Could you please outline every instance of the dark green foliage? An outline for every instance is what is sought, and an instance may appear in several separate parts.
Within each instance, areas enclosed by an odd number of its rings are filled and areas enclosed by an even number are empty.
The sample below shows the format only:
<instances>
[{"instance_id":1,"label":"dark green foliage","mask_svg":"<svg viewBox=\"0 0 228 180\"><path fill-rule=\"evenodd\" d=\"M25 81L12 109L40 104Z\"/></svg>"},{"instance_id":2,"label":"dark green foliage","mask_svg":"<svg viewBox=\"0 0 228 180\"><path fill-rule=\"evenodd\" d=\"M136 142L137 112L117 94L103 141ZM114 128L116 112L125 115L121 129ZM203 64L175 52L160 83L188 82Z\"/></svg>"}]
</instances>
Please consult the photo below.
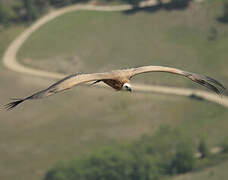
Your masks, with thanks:
<instances>
[{"instance_id":1,"label":"dark green foliage","mask_svg":"<svg viewBox=\"0 0 228 180\"><path fill-rule=\"evenodd\" d=\"M0 0L0 24L8 24L16 22L31 22L35 20L41 16L45 12L49 9L49 6L60 7L61 7L77 3L85 3L91 1L89 0L21 0L19 1L15 1L13 5L3 5ZM192 0L172 0L171 3L164 5L164 8L169 9L174 9L178 8L187 7L189 3ZM121 2L133 5L137 10L138 8L139 3L143 1L144 0L118 0L118 2ZM116 1L114 0L103 0L98 2L102 3L112 3ZM162 7L162 1L158 0L158 4Z\"/></svg>"},{"instance_id":2,"label":"dark green foliage","mask_svg":"<svg viewBox=\"0 0 228 180\"><path fill-rule=\"evenodd\" d=\"M169 168L170 174L176 174L185 173L190 171L193 170L193 169L195 165L196 159L194 158L194 154L192 148L189 144L185 143L182 143L178 145L176 152L171 161L170 167Z\"/></svg>"},{"instance_id":3,"label":"dark green foliage","mask_svg":"<svg viewBox=\"0 0 228 180\"><path fill-rule=\"evenodd\" d=\"M171 0L171 2L164 6L169 10L170 8L170 10L175 9L183 9L187 8L189 4L192 0Z\"/></svg>"},{"instance_id":4,"label":"dark green foliage","mask_svg":"<svg viewBox=\"0 0 228 180\"><path fill-rule=\"evenodd\" d=\"M132 156L128 153L124 151L113 151L112 149L108 149L94 154L83 161L81 163L82 169L81 167L80 176L85 178L89 180L110 179L110 180L121 179L130 179L130 175L132 170L131 168L131 164L132 164L134 160ZM77 164L77 162L74 163Z\"/></svg>"},{"instance_id":5,"label":"dark green foliage","mask_svg":"<svg viewBox=\"0 0 228 180\"><path fill-rule=\"evenodd\" d=\"M70 180L77 179L78 176L79 178L79 175L76 169L72 167L64 167L64 164L59 164L61 165L54 167L56 168L51 170L46 174L45 179L48 180Z\"/></svg>"},{"instance_id":6,"label":"dark green foliage","mask_svg":"<svg viewBox=\"0 0 228 180\"><path fill-rule=\"evenodd\" d=\"M5 5L1 2L0 3L0 24L4 24L5 25L9 23L14 17L15 15L13 11L9 7Z\"/></svg>"},{"instance_id":7,"label":"dark green foliage","mask_svg":"<svg viewBox=\"0 0 228 180\"><path fill-rule=\"evenodd\" d=\"M4 23L8 22L9 18L8 12L7 11L1 2L0 3L0 23L2 24L6 24Z\"/></svg>"},{"instance_id":8,"label":"dark green foliage","mask_svg":"<svg viewBox=\"0 0 228 180\"><path fill-rule=\"evenodd\" d=\"M119 147L121 149L113 148L106 148L83 158L72 161L66 165L62 164L51 170L45 175L45 180L71 180L75 179L92 180L101 180L99 179L108 180L123 180L121 179L130 180L136 180L140 179L145 180L149 179L153 180L154 179L158 179L159 175L158 171L153 159L149 158L145 158L144 156L140 157L135 157L134 154L128 152L127 149Z\"/></svg>"},{"instance_id":9,"label":"dark green foliage","mask_svg":"<svg viewBox=\"0 0 228 180\"><path fill-rule=\"evenodd\" d=\"M166 175L170 175L176 173L184 173L193 169L195 161L194 160L191 141L190 141L185 138L177 138L181 137L179 132L163 126L155 136L145 136L136 142L128 146L120 146L118 145L100 150L91 154L76 160L74 160L65 164L59 165L47 172L44 180L71 180L75 179L80 180L123 180L121 179L130 180L157 180Z\"/></svg>"},{"instance_id":10,"label":"dark green foliage","mask_svg":"<svg viewBox=\"0 0 228 180\"><path fill-rule=\"evenodd\" d=\"M162 127L155 136L144 138L140 141L141 144L138 149L141 149L141 153L144 154L150 154L154 156L154 155L159 159L158 163L159 171L160 174L165 175L178 174L187 172L193 170L193 169L195 165L195 160L193 151L193 147L192 140L185 137L179 131L170 129L171 128L166 127Z\"/></svg>"},{"instance_id":11,"label":"dark green foliage","mask_svg":"<svg viewBox=\"0 0 228 180\"><path fill-rule=\"evenodd\" d=\"M8 24L18 22L30 22L38 18L39 17L48 9L49 5L48 1L44 0L22 0L20 1L16 1L12 4L5 4L0 2L0 24Z\"/></svg>"},{"instance_id":12,"label":"dark green foliage","mask_svg":"<svg viewBox=\"0 0 228 180\"><path fill-rule=\"evenodd\" d=\"M228 2L224 2L223 8L224 6L223 11L223 17L226 19L228 19Z\"/></svg>"},{"instance_id":13,"label":"dark green foliage","mask_svg":"<svg viewBox=\"0 0 228 180\"><path fill-rule=\"evenodd\" d=\"M23 0L23 6L25 10L25 17L26 21L32 21L36 19L44 12L46 7L47 7L47 2L44 0Z\"/></svg>"},{"instance_id":14,"label":"dark green foliage","mask_svg":"<svg viewBox=\"0 0 228 180\"><path fill-rule=\"evenodd\" d=\"M138 6L141 1L144 1L142 0L122 0L123 2L128 3L136 7Z\"/></svg>"},{"instance_id":15,"label":"dark green foliage","mask_svg":"<svg viewBox=\"0 0 228 180\"><path fill-rule=\"evenodd\" d=\"M84 158L72 161L64 167L60 168L58 167L48 172L45 178L45 180L62 179L68 179L66 180L77 179L96 180L105 179L114 180L123 179L130 180L133 168L132 170L132 164L136 163L133 156L123 149L119 150L114 150L111 148L107 148L102 150L101 150L90 155Z\"/></svg>"},{"instance_id":16,"label":"dark green foliage","mask_svg":"<svg viewBox=\"0 0 228 180\"><path fill-rule=\"evenodd\" d=\"M47 1L51 4L50 5L57 7L61 7L76 3L85 3L91 0L49 0ZM114 0L110 0L108 1L112 1ZM109 0L105 0L107 1Z\"/></svg>"},{"instance_id":17,"label":"dark green foliage","mask_svg":"<svg viewBox=\"0 0 228 180\"><path fill-rule=\"evenodd\" d=\"M224 153L228 153L228 137L226 137L222 144L222 148Z\"/></svg>"},{"instance_id":18,"label":"dark green foliage","mask_svg":"<svg viewBox=\"0 0 228 180\"><path fill-rule=\"evenodd\" d=\"M173 4L183 6L184 5L188 5L191 0L171 0L171 4L172 2Z\"/></svg>"},{"instance_id":19,"label":"dark green foliage","mask_svg":"<svg viewBox=\"0 0 228 180\"><path fill-rule=\"evenodd\" d=\"M223 12L222 16L217 18L218 21L222 23L228 23L228 1L224 1L223 4Z\"/></svg>"},{"instance_id":20,"label":"dark green foliage","mask_svg":"<svg viewBox=\"0 0 228 180\"><path fill-rule=\"evenodd\" d=\"M71 4L71 0L48 0L50 4L55 6L58 7L65 6Z\"/></svg>"},{"instance_id":21,"label":"dark green foliage","mask_svg":"<svg viewBox=\"0 0 228 180\"><path fill-rule=\"evenodd\" d=\"M205 158L209 156L210 154L210 152L205 140L203 139L201 139L199 145L198 150L201 154L201 158Z\"/></svg>"}]
</instances>

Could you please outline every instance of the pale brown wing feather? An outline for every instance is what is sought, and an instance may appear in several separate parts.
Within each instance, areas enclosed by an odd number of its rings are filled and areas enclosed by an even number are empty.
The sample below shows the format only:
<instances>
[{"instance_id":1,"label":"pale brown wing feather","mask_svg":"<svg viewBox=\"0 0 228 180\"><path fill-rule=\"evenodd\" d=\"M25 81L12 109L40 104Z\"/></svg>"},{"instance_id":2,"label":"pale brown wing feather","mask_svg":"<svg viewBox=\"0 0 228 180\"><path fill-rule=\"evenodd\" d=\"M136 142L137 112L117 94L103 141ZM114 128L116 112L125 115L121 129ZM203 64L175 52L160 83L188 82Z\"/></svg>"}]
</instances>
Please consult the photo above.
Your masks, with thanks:
<instances>
[{"instance_id":1,"label":"pale brown wing feather","mask_svg":"<svg viewBox=\"0 0 228 180\"><path fill-rule=\"evenodd\" d=\"M32 95L25 98L19 99L16 100L5 105L5 108L9 110L15 107L19 104L27 100L37 99L47 97L56 93L72 88L72 87L82 83L93 81L97 81L107 79L112 79L119 80L121 81L125 79L129 79L136 75L143 73L152 72L165 72L182 75L201 85L206 87L214 91L218 94L222 94L222 93L225 89L225 88L221 83L214 79L209 77L189 72L174 68L169 67L157 66L145 66L141 67L121 70L118 70L105 73L83 74L75 74L68 76L65 78L55 83L46 89L40 91Z\"/></svg>"},{"instance_id":2,"label":"pale brown wing feather","mask_svg":"<svg viewBox=\"0 0 228 180\"><path fill-rule=\"evenodd\" d=\"M222 94L225 89L225 88L221 83L214 79L210 77L202 75L189 72L185 71L175 68L160 66L145 66L141 67L129 69L130 73L130 77L143 73L152 72L166 72L180 75L184 76L193 81L217 93L218 94Z\"/></svg>"},{"instance_id":3,"label":"pale brown wing feather","mask_svg":"<svg viewBox=\"0 0 228 180\"><path fill-rule=\"evenodd\" d=\"M111 71L110 73L101 73L87 74L83 74L79 73L68 76L64 78L53 84L47 88L36 93L35 93L32 95L25 98L17 99L5 105L6 110L10 110L26 100L29 100L38 99L50 96L57 93L71 88L82 83L90 82L91 81L95 81L103 79L110 79L115 78L115 73L114 75Z\"/></svg>"}]
</instances>

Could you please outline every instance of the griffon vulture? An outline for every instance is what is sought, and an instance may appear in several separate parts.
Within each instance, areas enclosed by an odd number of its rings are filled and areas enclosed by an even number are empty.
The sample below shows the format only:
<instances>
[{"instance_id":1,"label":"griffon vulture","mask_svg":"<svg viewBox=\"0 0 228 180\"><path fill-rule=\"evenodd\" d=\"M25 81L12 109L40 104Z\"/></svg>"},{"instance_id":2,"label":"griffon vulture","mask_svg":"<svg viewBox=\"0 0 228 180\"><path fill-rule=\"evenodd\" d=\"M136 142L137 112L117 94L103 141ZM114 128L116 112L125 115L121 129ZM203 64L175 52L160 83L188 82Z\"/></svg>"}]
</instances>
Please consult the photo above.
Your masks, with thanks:
<instances>
[{"instance_id":1,"label":"griffon vulture","mask_svg":"<svg viewBox=\"0 0 228 180\"><path fill-rule=\"evenodd\" d=\"M157 66L145 66L141 67L119 70L114 70L109 72L99 73L84 74L80 73L71 75L64 78L55 83L49 87L34 94L30 96L20 99L13 99L16 100L5 105L5 109L9 110L13 108L19 104L27 100L32 100L46 97L54 94L71 88L82 83L94 81L92 84L99 83L97 82L102 82L117 90L123 90L131 92L132 91L130 83L130 79L134 76L142 73L153 72L166 72L181 75L188 78L193 81L217 93L217 94L221 94L225 89L225 88L221 83L216 80L209 77L189 72L184 71L179 69L169 67Z\"/></svg>"}]
</instances>

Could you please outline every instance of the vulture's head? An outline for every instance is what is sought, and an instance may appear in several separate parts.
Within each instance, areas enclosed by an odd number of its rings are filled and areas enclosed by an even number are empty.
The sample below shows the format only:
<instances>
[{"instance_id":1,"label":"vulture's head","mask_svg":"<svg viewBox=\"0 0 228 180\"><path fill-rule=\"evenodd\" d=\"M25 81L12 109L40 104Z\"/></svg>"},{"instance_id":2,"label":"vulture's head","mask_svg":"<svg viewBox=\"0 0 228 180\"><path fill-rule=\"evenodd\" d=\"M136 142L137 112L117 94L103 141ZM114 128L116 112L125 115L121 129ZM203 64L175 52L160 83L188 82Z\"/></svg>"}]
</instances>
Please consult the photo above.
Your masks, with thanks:
<instances>
[{"instance_id":1,"label":"vulture's head","mask_svg":"<svg viewBox=\"0 0 228 180\"><path fill-rule=\"evenodd\" d=\"M122 90L132 92L131 85L128 83L124 83L122 87Z\"/></svg>"}]
</instances>

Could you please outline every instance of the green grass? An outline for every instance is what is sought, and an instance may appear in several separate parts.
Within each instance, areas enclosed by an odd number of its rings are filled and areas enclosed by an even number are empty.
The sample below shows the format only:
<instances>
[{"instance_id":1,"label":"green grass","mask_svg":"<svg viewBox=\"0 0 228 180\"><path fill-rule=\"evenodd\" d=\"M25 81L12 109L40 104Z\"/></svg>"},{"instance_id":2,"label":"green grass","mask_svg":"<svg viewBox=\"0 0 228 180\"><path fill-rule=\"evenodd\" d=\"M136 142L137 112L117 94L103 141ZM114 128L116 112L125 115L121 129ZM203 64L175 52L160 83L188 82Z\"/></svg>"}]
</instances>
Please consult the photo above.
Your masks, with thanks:
<instances>
[{"instance_id":1,"label":"green grass","mask_svg":"<svg viewBox=\"0 0 228 180\"><path fill-rule=\"evenodd\" d=\"M29 179L33 180L40 179L47 169L51 167L57 161L64 160L68 160L75 156L79 156L83 153L91 151L100 146L108 145L114 141L121 143L126 143L139 137L144 134L151 134L162 125L168 125L183 128L189 136L197 138L203 134L209 133L207 138L212 146L223 140L223 135L228 133L225 127L227 127L228 123L224 117L228 116L227 110L216 105L202 101L195 101L181 97L173 97L154 94L129 94L115 93L102 89L89 89L85 87L81 87L65 94L41 101L26 103L14 111L7 113L3 113L3 121L1 123L0 131L2 135L0 139L2 147L0 151L2 155L1 161L0 176L1 179L13 179L16 175L18 180ZM186 128L185 123L191 124ZM20 91L24 91L22 87ZM212 116L212 113L217 115ZM224 127L221 130L220 126Z\"/></svg>"},{"instance_id":2,"label":"green grass","mask_svg":"<svg viewBox=\"0 0 228 180\"><path fill-rule=\"evenodd\" d=\"M219 144L227 134L228 120L228 110L220 106L204 101L195 101L189 98L156 94L125 93L109 91L105 89L78 87L68 92L40 101L26 102L12 112L1 112L0 131L0 152L1 156L0 171L0 179L8 180L19 179L40 180L44 174L56 161L67 160L100 147L114 142L127 143L145 134L153 134L161 124L179 128L189 136L196 138L206 137L210 147ZM131 15L126 15L119 12L111 13L79 11L62 16L45 25L31 36L19 52L20 60L29 65L52 71L70 72L81 71L89 72L110 70L114 68L138 66L148 64L173 66L195 72L202 72L222 80L227 83L227 61L225 60L227 43L226 26L216 22L214 18L219 12L213 1L202 4L198 4L185 11L160 11L152 13L142 11ZM2 103L8 101L9 97L25 96L48 86L51 82L45 79L31 77L8 71L1 68L0 75L1 88L0 95ZM191 87L193 83L174 77L170 77L164 75L146 75L146 81L141 76L137 80L152 83ZM217 27L219 34L217 40L212 42L207 40L209 29L213 26ZM14 36L4 36L0 35L1 45L4 50L8 43ZM4 33L12 34L8 30Z\"/></svg>"},{"instance_id":3,"label":"green grass","mask_svg":"<svg viewBox=\"0 0 228 180\"><path fill-rule=\"evenodd\" d=\"M205 3L199 4L195 4L190 8L185 11L168 11L162 10L155 13L142 11L134 14L128 15L121 12L109 12L79 11L66 14L56 19L45 25L31 36L19 52L19 56L23 63L33 66L45 69L69 73L77 71L88 72L100 71L144 65L158 65L175 66L190 71L197 72L209 75L221 80L227 84L227 70L225 64L227 64L226 58L228 54L226 50L228 46L228 31L225 25L219 23L215 20L221 13L221 3L217 2L206 1ZM170 85L170 81L174 81L174 85L185 85L191 88L193 83L166 76L154 75L153 82L157 83L161 80L160 84L164 83ZM208 40L211 35L213 27L217 32L217 36L215 41ZM151 78L147 74L145 82L152 82Z\"/></svg>"},{"instance_id":4,"label":"green grass","mask_svg":"<svg viewBox=\"0 0 228 180\"><path fill-rule=\"evenodd\" d=\"M0 60L2 57L4 52L8 46L11 41L25 29L25 26L21 25L17 25L19 26L11 26L7 28L3 28L1 29L0 27Z\"/></svg>"}]
</instances>

